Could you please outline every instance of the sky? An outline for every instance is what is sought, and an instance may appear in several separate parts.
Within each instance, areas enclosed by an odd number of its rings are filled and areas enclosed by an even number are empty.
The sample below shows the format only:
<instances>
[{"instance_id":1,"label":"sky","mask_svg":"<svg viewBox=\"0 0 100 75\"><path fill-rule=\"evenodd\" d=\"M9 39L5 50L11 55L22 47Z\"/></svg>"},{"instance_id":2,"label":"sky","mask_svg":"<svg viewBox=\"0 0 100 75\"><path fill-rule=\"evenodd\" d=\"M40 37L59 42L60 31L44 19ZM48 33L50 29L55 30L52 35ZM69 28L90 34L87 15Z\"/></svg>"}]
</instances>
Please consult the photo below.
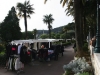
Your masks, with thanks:
<instances>
[{"instance_id":1,"label":"sky","mask_svg":"<svg viewBox=\"0 0 100 75\"><path fill-rule=\"evenodd\" d=\"M30 0L30 4L33 4L34 11L35 13L30 16L32 17L27 19L28 31L31 31L36 28L38 31L38 29L42 30L46 30L48 29L47 25L43 23L43 19L44 17L42 16L51 14L54 16L52 16L55 20L53 21L52 26L54 28L66 25L69 23L71 23L73 21L73 17L71 16L67 16L65 12L66 6L64 7L62 7L61 3L60 5L60 0L48 0L46 4L44 4L44 0ZM2 22L7 15L9 10L11 10L12 5L13 6L17 7L16 6L18 2L24 3L25 0L2 0L0 3L0 11L1 9L0 14L0 22ZM25 19L21 18L19 23L21 30L21 31L25 31L24 20Z\"/></svg>"}]
</instances>

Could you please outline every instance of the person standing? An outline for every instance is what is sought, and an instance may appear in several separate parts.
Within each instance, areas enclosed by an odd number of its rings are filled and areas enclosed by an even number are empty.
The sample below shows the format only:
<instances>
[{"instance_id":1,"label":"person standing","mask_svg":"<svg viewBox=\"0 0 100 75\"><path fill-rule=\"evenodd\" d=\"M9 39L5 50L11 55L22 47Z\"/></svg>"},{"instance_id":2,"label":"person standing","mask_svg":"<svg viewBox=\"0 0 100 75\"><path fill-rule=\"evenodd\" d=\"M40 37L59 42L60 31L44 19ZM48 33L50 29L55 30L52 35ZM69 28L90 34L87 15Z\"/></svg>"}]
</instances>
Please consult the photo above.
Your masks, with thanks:
<instances>
[{"instance_id":1,"label":"person standing","mask_svg":"<svg viewBox=\"0 0 100 75\"><path fill-rule=\"evenodd\" d=\"M96 44L96 37L94 36L90 41L90 46L91 44L94 48Z\"/></svg>"},{"instance_id":2,"label":"person standing","mask_svg":"<svg viewBox=\"0 0 100 75\"><path fill-rule=\"evenodd\" d=\"M20 53L20 60L22 64L21 71L25 70L24 69L24 65L26 61L27 48L24 44L21 48Z\"/></svg>"}]
</instances>

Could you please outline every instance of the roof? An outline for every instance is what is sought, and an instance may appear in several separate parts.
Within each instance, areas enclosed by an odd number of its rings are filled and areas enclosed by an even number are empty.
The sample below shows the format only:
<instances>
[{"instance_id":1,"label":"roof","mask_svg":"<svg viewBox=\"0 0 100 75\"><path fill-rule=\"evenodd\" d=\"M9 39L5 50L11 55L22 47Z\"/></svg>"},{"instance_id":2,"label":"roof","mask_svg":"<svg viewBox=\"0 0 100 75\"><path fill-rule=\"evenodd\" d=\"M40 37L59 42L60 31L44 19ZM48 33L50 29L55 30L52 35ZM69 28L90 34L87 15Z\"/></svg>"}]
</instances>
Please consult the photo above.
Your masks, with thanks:
<instances>
[{"instance_id":1,"label":"roof","mask_svg":"<svg viewBox=\"0 0 100 75\"><path fill-rule=\"evenodd\" d=\"M53 42L61 40L59 39L31 39L27 40L15 40L10 43L18 43L16 44L21 43L29 43L42 42Z\"/></svg>"}]
</instances>

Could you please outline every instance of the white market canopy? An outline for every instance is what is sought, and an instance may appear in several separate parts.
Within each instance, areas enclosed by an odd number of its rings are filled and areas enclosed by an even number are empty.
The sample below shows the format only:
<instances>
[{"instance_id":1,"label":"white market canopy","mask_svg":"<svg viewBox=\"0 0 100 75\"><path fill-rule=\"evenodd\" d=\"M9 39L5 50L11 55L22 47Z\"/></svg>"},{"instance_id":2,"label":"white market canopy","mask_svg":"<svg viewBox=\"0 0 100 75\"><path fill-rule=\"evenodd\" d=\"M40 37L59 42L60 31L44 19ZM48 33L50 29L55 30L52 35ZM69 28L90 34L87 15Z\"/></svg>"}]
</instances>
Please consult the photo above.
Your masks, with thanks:
<instances>
[{"instance_id":1,"label":"white market canopy","mask_svg":"<svg viewBox=\"0 0 100 75\"><path fill-rule=\"evenodd\" d=\"M10 43L18 43L16 44L21 43L29 43L42 42L55 42L63 39L30 39L28 40L15 40Z\"/></svg>"}]
</instances>

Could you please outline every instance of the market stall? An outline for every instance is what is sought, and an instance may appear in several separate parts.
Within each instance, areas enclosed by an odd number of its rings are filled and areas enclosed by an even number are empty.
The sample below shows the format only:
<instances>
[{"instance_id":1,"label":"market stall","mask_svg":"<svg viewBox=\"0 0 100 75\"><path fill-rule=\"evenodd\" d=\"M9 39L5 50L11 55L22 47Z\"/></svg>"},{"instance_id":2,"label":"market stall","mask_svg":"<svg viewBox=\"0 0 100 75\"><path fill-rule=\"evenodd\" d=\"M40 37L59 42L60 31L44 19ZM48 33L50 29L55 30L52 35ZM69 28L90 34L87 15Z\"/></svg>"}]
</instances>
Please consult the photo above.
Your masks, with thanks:
<instances>
[{"instance_id":1,"label":"market stall","mask_svg":"<svg viewBox=\"0 0 100 75\"><path fill-rule=\"evenodd\" d=\"M37 42L38 44L38 48L40 48L42 42L48 42L49 44L49 49L50 47L50 42L55 42L61 40L59 39L30 39L28 40L15 40L10 43L14 44L12 43L17 44L23 44L23 42L26 46L30 46L27 44L33 43L34 43L34 44L33 48L37 50Z\"/></svg>"}]
</instances>

